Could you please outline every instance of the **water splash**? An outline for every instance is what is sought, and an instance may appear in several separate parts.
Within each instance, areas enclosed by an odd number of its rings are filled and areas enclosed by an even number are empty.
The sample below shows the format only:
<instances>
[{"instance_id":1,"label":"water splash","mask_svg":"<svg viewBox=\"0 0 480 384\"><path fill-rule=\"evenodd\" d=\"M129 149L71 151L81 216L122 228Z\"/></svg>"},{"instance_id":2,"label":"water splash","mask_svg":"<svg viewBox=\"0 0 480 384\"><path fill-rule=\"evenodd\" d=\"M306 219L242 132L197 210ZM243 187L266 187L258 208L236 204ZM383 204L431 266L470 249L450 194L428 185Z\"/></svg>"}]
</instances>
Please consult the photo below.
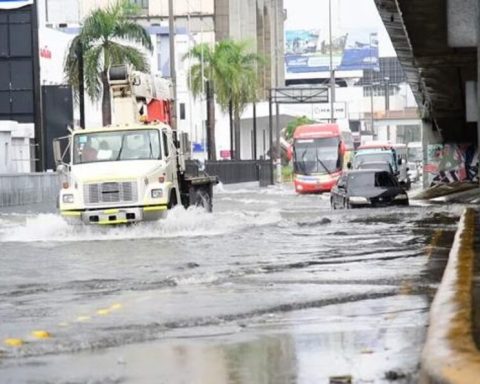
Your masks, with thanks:
<instances>
[{"instance_id":1,"label":"water splash","mask_svg":"<svg viewBox=\"0 0 480 384\"><path fill-rule=\"evenodd\" d=\"M52 242L99 241L125 239L169 238L182 237L212 236L241 231L252 227L272 225L281 221L279 210L271 210L260 213L248 211L240 211L207 213L203 208L190 208L186 210L180 206L170 211L166 219L153 222L148 222L127 226L104 227L83 225L70 225L61 216L54 214L41 214L28 218L20 225L10 226L6 223L0 223L0 242Z\"/></svg>"}]
</instances>

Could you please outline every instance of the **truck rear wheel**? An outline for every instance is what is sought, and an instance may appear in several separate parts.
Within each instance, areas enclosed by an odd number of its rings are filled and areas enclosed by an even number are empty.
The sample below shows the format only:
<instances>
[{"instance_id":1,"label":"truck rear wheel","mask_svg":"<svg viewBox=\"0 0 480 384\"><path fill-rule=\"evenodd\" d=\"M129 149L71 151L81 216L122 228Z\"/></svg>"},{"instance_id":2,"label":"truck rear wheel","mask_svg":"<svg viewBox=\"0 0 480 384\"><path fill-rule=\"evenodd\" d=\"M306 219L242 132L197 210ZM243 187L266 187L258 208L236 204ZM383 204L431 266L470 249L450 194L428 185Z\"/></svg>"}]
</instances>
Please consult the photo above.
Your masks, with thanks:
<instances>
[{"instance_id":1,"label":"truck rear wheel","mask_svg":"<svg viewBox=\"0 0 480 384\"><path fill-rule=\"evenodd\" d=\"M197 207L203 207L208 212L212 212L213 206L212 200L210 195L207 190L203 189L197 189L195 193L195 198L194 205Z\"/></svg>"}]
</instances>

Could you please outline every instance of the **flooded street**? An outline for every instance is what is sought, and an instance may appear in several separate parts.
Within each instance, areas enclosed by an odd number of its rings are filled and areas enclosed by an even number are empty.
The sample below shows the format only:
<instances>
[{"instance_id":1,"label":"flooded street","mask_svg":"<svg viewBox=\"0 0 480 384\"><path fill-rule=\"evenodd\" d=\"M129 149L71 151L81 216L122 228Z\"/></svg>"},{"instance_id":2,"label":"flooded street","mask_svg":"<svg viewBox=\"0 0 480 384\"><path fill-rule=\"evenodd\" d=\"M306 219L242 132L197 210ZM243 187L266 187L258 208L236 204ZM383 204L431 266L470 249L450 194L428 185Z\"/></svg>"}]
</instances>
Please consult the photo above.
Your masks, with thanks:
<instances>
[{"instance_id":1,"label":"flooded street","mask_svg":"<svg viewBox=\"0 0 480 384\"><path fill-rule=\"evenodd\" d=\"M328 383L331 376L351 376L353 383L387 383L396 374L396 383L416 382L420 353L425 336L429 306L443 270L458 218L462 211L461 206L412 206L405 208L331 210L328 195L299 196L288 186L266 188L221 186L216 189L213 215L198 209L174 209L166 220L127 227L101 228L68 225L48 207L41 207L41 213L9 209L0 214L0 383L243 383L247 384ZM23 345L14 347L3 343L7 338L22 339ZM43 337L39 330L46 331L49 337Z\"/></svg>"}]
</instances>

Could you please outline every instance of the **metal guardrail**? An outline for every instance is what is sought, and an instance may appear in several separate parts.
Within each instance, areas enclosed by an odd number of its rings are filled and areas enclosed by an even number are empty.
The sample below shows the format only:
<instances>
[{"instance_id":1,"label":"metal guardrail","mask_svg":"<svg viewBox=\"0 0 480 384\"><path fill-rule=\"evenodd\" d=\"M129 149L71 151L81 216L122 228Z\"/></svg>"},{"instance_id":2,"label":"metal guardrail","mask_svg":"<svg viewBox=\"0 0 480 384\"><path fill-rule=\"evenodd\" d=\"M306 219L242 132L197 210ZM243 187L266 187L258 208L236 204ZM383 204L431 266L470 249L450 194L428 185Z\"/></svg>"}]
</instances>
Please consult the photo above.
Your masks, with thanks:
<instances>
[{"instance_id":1,"label":"metal guardrail","mask_svg":"<svg viewBox=\"0 0 480 384\"><path fill-rule=\"evenodd\" d=\"M0 207L13 206L52 202L57 198L59 190L61 186L61 177L56 173L24 173L20 174L0 174ZM216 175L222 183L228 184L259 181L260 186L267 186L272 184L272 166L269 160L227 160L223 161L207 161L205 164L205 170L210 175ZM190 160L187 164L187 173L193 176L198 175L198 165L194 162Z\"/></svg>"},{"instance_id":2,"label":"metal guardrail","mask_svg":"<svg viewBox=\"0 0 480 384\"><path fill-rule=\"evenodd\" d=\"M226 184L259 181L261 186L271 185L271 162L268 160L225 160L223 161L207 161L205 164L205 170L210 175L216 175L222 183Z\"/></svg>"},{"instance_id":3,"label":"metal guardrail","mask_svg":"<svg viewBox=\"0 0 480 384\"><path fill-rule=\"evenodd\" d=\"M24 173L20 174L0 174L0 207L24 205L48 202L53 202L57 198L60 187L60 176L55 173Z\"/></svg>"}]
</instances>

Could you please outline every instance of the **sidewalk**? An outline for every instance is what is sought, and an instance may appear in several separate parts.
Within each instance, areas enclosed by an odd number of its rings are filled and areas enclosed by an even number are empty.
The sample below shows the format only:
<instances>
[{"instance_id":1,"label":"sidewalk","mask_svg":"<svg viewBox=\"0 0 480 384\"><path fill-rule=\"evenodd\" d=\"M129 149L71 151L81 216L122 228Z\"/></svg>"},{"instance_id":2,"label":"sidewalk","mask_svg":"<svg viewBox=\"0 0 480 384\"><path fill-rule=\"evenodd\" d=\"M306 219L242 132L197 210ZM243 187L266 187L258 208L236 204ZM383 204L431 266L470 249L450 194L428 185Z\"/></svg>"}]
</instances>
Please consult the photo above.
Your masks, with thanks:
<instances>
[{"instance_id":1,"label":"sidewalk","mask_svg":"<svg viewBox=\"0 0 480 384\"><path fill-rule=\"evenodd\" d=\"M480 383L480 353L478 349L480 337L480 216L477 211L467 208L461 217L443 277L430 310L430 322L427 337L422 355L422 362L420 383L428 384L471 384Z\"/></svg>"},{"instance_id":2,"label":"sidewalk","mask_svg":"<svg viewBox=\"0 0 480 384\"><path fill-rule=\"evenodd\" d=\"M473 337L478 350L480 350L480 213L477 212L476 218L475 237L475 251L473 281L473 322L472 326Z\"/></svg>"}]
</instances>

